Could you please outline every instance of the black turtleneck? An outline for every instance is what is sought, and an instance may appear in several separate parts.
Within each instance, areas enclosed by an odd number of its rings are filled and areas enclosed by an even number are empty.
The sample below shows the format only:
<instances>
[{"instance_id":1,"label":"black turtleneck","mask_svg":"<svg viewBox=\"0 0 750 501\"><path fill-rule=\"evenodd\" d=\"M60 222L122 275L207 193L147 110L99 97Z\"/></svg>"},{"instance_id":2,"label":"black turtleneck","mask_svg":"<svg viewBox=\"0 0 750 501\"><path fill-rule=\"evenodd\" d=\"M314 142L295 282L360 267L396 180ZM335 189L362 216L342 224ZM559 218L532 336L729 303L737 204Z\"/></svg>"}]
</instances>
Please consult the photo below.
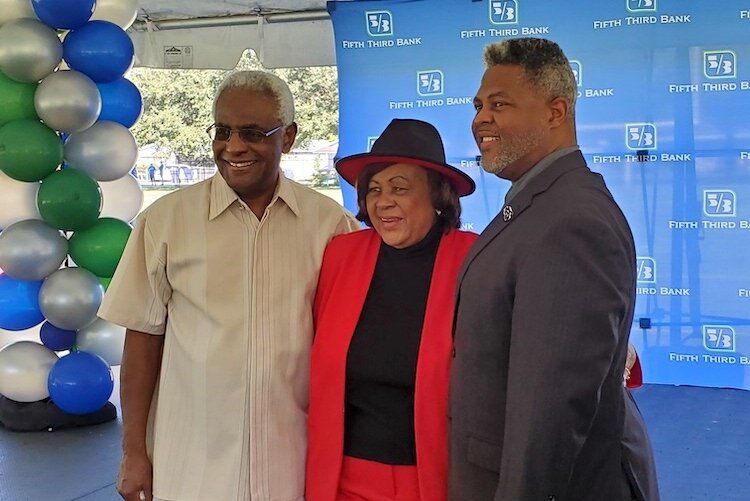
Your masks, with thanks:
<instances>
[{"instance_id":1,"label":"black turtleneck","mask_svg":"<svg viewBox=\"0 0 750 501\"><path fill-rule=\"evenodd\" d=\"M397 249L381 243L372 281L348 351L346 379L344 451L346 455L395 465L416 465L416 454L414 424L414 394L417 359L430 283L435 259L443 230L436 224L421 242L403 249Z\"/></svg>"}]
</instances>

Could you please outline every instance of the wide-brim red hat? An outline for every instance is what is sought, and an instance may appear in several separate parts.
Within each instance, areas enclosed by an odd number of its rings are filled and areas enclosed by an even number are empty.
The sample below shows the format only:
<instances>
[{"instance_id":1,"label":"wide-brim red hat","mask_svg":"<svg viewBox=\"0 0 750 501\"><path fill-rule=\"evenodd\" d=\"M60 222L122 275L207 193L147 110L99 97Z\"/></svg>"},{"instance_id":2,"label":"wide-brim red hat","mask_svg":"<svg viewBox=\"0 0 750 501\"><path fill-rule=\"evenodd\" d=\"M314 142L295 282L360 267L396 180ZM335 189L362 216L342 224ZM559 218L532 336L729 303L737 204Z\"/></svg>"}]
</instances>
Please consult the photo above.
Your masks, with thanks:
<instances>
[{"instance_id":1,"label":"wide-brim red hat","mask_svg":"<svg viewBox=\"0 0 750 501\"><path fill-rule=\"evenodd\" d=\"M335 164L336 169L343 179L355 187L359 175L367 166L375 164L390 164L403 163L416 165L436 172L444 176L456 190L458 196L470 195L475 189L475 184L472 178L460 170L446 163L443 143L439 133L434 126L424 121L412 119L393 119L373 144L370 152L352 155L338 160Z\"/></svg>"}]
</instances>

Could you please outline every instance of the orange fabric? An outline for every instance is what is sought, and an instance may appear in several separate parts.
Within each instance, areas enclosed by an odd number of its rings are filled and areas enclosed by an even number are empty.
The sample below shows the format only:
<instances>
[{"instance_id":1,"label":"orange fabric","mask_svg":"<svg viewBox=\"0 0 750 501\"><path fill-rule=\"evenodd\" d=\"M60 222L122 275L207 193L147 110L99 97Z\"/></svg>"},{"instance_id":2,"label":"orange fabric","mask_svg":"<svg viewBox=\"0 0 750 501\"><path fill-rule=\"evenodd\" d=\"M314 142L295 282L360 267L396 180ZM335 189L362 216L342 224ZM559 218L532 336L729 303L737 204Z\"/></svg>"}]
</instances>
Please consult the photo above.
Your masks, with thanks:
<instances>
[{"instance_id":1,"label":"orange fabric","mask_svg":"<svg viewBox=\"0 0 750 501\"><path fill-rule=\"evenodd\" d=\"M336 501L420 501L420 495L417 468L413 466L397 466L351 457L344 455Z\"/></svg>"},{"instance_id":2,"label":"orange fabric","mask_svg":"<svg viewBox=\"0 0 750 501\"><path fill-rule=\"evenodd\" d=\"M314 307L315 337L312 350L310 400L308 419L308 450L306 480L306 501L335 501L341 474L343 454L345 373L348 348L360 315L374 271L381 239L374 230L365 230L333 238L325 252ZM452 327L456 278L464 257L476 238L476 234L453 230L442 237L436 258L426 309L417 365L415 395L415 431L419 488L422 501L444 501L447 497L447 404L452 345Z\"/></svg>"}]
</instances>

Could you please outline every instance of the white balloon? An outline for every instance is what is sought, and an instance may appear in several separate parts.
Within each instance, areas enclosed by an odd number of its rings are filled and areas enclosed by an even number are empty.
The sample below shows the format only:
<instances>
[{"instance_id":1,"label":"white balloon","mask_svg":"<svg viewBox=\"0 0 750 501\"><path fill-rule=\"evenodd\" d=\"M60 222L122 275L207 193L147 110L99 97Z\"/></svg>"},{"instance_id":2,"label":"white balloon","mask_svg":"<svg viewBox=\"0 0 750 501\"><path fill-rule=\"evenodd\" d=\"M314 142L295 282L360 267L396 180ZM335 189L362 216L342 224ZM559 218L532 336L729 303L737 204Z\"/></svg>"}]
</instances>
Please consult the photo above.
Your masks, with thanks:
<instances>
[{"instance_id":1,"label":"white balloon","mask_svg":"<svg viewBox=\"0 0 750 501\"><path fill-rule=\"evenodd\" d=\"M41 219L36 202L36 198L40 183L38 182L22 182L11 178L0 170L0 230L4 229L16 222L27 219Z\"/></svg>"},{"instance_id":2,"label":"white balloon","mask_svg":"<svg viewBox=\"0 0 750 501\"><path fill-rule=\"evenodd\" d=\"M47 126L58 131L69 133L80 132L92 126L98 118L102 107L102 99L96 84L84 74L73 70L61 70L53 73L44 78L37 88L35 94L35 108L39 116Z\"/></svg>"},{"instance_id":3,"label":"white balloon","mask_svg":"<svg viewBox=\"0 0 750 501\"><path fill-rule=\"evenodd\" d=\"M38 343L30 341L19 341L0 348L0 394L12 400L19 402L35 402L49 397L48 386L48 375L53 365L57 362L58 358L54 351Z\"/></svg>"},{"instance_id":4,"label":"white balloon","mask_svg":"<svg viewBox=\"0 0 750 501\"><path fill-rule=\"evenodd\" d=\"M33 10L31 0L0 0L0 26L1 26L10 21L17 19L23 18L38 19Z\"/></svg>"},{"instance_id":5,"label":"white balloon","mask_svg":"<svg viewBox=\"0 0 750 501\"><path fill-rule=\"evenodd\" d=\"M130 130L118 123L104 120L96 123L84 131L72 134L65 143L64 154L66 161L74 168L84 171L97 181L113 181L127 174L135 164L138 156L138 150L136 142Z\"/></svg>"},{"instance_id":6,"label":"white balloon","mask_svg":"<svg viewBox=\"0 0 750 501\"><path fill-rule=\"evenodd\" d=\"M56 32L38 20L32 19L17 19L4 24L0 29L0 70L12 79L23 82L37 82L51 73L61 62L63 54L62 44Z\"/></svg>"},{"instance_id":7,"label":"white balloon","mask_svg":"<svg viewBox=\"0 0 750 501\"><path fill-rule=\"evenodd\" d=\"M126 222L130 222L137 216L141 209L144 201L144 196L142 188L138 180L129 173L114 181L99 182L101 190L103 207L99 218L108 217L119 219Z\"/></svg>"},{"instance_id":8,"label":"white balloon","mask_svg":"<svg viewBox=\"0 0 750 501\"><path fill-rule=\"evenodd\" d=\"M94 274L82 268L65 268L54 272L44 280L39 293L39 305L42 313L50 323L59 328L69 330L78 330L90 324L97 318L96 313L103 298L104 290L101 283Z\"/></svg>"},{"instance_id":9,"label":"white balloon","mask_svg":"<svg viewBox=\"0 0 750 501\"><path fill-rule=\"evenodd\" d=\"M42 221L34 220L23 220L15 223L4 230L0 235L0 268L11 277L20 280L34 281L43 279L58 269L67 255L68 249L68 242L59 230L51 227Z\"/></svg>"},{"instance_id":10,"label":"white balloon","mask_svg":"<svg viewBox=\"0 0 750 501\"><path fill-rule=\"evenodd\" d=\"M138 0L97 0L94 12L90 20L103 20L111 22L126 30L130 27L136 18L138 9Z\"/></svg>"},{"instance_id":11,"label":"white balloon","mask_svg":"<svg viewBox=\"0 0 750 501\"><path fill-rule=\"evenodd\" d=\"M94 322L78 331L76 339L76 345L82 351L93 353L100 356L111 366L120 365L121 363L125 339L126 329L98 317Z\"/></svg>"}]
</instances>

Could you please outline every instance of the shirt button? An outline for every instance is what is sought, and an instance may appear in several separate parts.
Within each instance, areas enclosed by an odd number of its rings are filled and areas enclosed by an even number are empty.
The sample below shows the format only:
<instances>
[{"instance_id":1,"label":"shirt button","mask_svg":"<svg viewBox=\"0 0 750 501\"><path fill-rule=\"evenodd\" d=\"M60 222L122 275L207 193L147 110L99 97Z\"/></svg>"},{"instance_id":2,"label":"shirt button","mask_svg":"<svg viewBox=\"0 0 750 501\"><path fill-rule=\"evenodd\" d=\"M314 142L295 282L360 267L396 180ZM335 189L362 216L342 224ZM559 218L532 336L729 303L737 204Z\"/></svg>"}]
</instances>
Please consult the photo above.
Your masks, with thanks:
<instances>
[{"instance_id":1,"label":"shirt button","mask_svg":"<svg viewBox=\"0 0 750 501\"><path fill-rule=\"evenodd\" d=\"M455 358L456 356L456 350L457 349L453 348L451 354L452 354L452 358Z\"/></svg>"}]
</instances>

